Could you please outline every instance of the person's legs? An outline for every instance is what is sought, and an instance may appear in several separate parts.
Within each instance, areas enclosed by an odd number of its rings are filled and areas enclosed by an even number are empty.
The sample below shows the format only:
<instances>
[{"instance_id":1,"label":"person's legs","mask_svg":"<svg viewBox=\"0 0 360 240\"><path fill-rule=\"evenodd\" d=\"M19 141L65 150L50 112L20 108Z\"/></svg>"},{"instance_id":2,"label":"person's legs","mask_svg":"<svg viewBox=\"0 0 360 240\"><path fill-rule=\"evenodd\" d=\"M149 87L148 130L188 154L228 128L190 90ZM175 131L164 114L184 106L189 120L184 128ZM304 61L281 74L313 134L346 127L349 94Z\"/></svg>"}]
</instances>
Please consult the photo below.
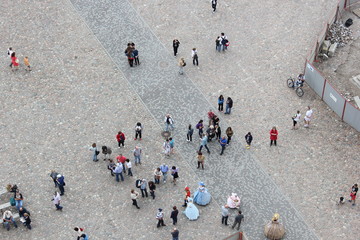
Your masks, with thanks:
<instances>
[{"instance_id":1,"label":"person's legs","mask_svg":"<svg viewBox=\"0 0 360 240\"><path fill-rule=\"evenodd\" d=\"M142 196L144 199L145 195L145 190L144 189L140 189L141 191Z\"/></svg>"},{"instance_id":2,"label":"person's legs","mask_svg":"<svg viewBox=\"0 0 360 240\"><path fill-rule=\"evenodd\" d=\"M55 189L58 185L58 184L56 180L54 179L53 178L54 185L55 183Z\"/></svg>"},{"instance_id":3,"label":"person's legs","mask_svg":"<svg viewBox=\"0 0 360 240\"><path fill-rule=\"evenodd\" d=\"M95 149L93 156L93 161L97 161L97 158L96 151Z\"/></svg>"},{"instance_id":4,"label":"person's legs","mask_svg":"<svg viewBox=\"0 0 360 240\"><path fill-rule=\"evenodd\" d=\"M207 146L206 144L205 147L206 148L208 153L210 154L210 151L208 147Z\"/></svg>"},{"instance_id":5,"label":"person's legs","mask_svg":"<svg viewBox=\"0 0 360 240\"><path fill-rule=\"evenodd\" d=\"M197 168L200 168L200 162L198 160L197 164Z\"/></svg>"},{"instance_id":6,"label":"person's legs","mask_svg":"<svg viewBox=\"0 0 360 240\"><path fill-rule=\"evenodd\" d=\"M128 168L128 176L133 176L131 168Z\"/></svg>"},{"instance_id":7,"label":"person's legs","mask_svg":"<svg viewBox=\"0 0 360 240\"><path fill-rule=\"evenodd\" d=\"M190 142L192 142L192 134L190 134Z\"/></svg>"},{"instance_id":8,"label":"person's legs","mask_svg":"<svg viewBox=\"0 0 360 240\"><path fill-rule=\"evenodd\" d=\"M30 231L31 229L31 225L30 224L26 224L26 226Z\"/></svg>"},{"instance_id":9,"label":"person's legs","mask_svg":"<svg viewBox=\"0 0 360 240\"><path fill-rule=\"evenodd\" d=\"M220 155L222 155L225 149L225 146L221 146L222 148Z\"/></svg>"},{"instance_id":10,"label":"person's legs","mask_svg":"<svg viewBox=\"0 0 360 240\"><path fill-rule=\"evenodd\" d=\"M165 183L167 179L167 173L163 173L163 182Z\"/></svg>"},{"instance_id":11,"label":"person's legs","mask_svg":"<svg viewBox=\"0 0 360 240\"><path fill-rule=\"evenodd\" d=\"M273 142L273 140L270 140L270 146L272 146Z\"/></svg>"},{"instance_id":12,"label":"person's legs","mask_svg":"<svg viewBox=\"0 0 360 240\"><path fill-rule=\"evenodd\" d=\"M228 225L228 216L226 216L225 219L225 225Z\"/></svg>"},{"instance_id":13,"label":"person's legs","mask_svg":"<svg viewBox=\"0 0 360 240\"><path fill-rule=\"evenodd\" d=\"M61 204L55 204L57 210L62 210L63 207L61 206L59 205Z\"/></svg>"},{"instance_id":14,"label":"person's legs","mask_svg":"<svg viewBox=\"0 0 360 240\"><path fill-rule=\"evenodd\" d=\"M18 227L16 221L12 218L11 220L14 225L15 229L16 228Z\"/></svg>"},{"instance_id":15,"label":"person's legs","mask_svg":"<svg viewBox=\"0 0 360 240\"><path fill-rule=\"evenodd\" d=\"M62 195L60 196L64 195L64 190L65 192L64 187L62 184L59 184L60 195Z\"/></svg>"},{"instance_id":16,"label":"person's legs","mask_svg":"<svg viewBox=\"0 0 360 240\"><path fill-rule=\"evenodd\" d=\"M199 151L200 153L203 147L203 145L201 145L199 149Z\"/></svg>"},{"instance_id":17,"label":"person's legs","mask_svg":"<svg viewBox=\"0 0 360 240\"><path fill-rule=\"evenodd\" d=\"M277 140L274 140L274 144L276 147L277 144Z\"/></svg>"},{"instance_id":18,"label":"person's legs","mask_svg":"<svg viewBox=\"0 0 360 240\"><path fill-rule=\"evenodd\" d=\"M226 106L225 114L229 114L229 107L227 103Z\"/></svg>"},{"instance_id":19,"label":"person's legs","mask_svg":"<svg viewBox=\"0 0 360 240\"><path fill-rule=\"evenodd\" d=\"M120 172L119 174L121 178L121 181L124 181L124 178L122 173Z\"/></svg>"},{"instance_id":20,"label":"person's legs","mask_svg":"<svg viewBox=\"0 0 360 240\"><path fill-rule=\"evenodd\" d=\"M134 140L137 140L139 134L138 131L135 131L135 136ZM120 145L119 146L120 148Z\"/></svg>"},{"instance_id":21,"label":"person's legs","mask_svg":"<svg viewBox=\"0 0 360 240\"><path fill-rule=\"evenodd\" d=\"M5 221L4 220L3 225L7 230L8 232L10 230L10 226L9 222Z\"/></svg>"},{"instance_id":22,"label":"person's legs","mask_svg":"<svg viewBox=\"0 0 360 240\"><path fill-rule=\"evenodd\" d=\"M148 197L148 193L146 188L144 189L146 197Z\"/></svg>"},{"instance_id":23,"label":"person's legs","mask_svg":"<svg viewBox=\"0 0 360 240\"><path fill-rule=\"evenodd\" d=\"M228 136L227 143L228 144L229 144L231 140L231 136Z\"/></svg>"},{"instance_id":24,"label":"person's legs","mask_svg":"<svg viewBox=\"0 0 360 240\"><path fill-rule=\"evenodd\" d=\"M158 218L157 228L159 228L161 224L161 220L159 219Z\"/></svg>"},{"instance_id":25,"label":"person's legs","mask_svg":"<svg viewBox=\"0 0 360 240\"><path fill-rule=\"evenodd\" d=\"M204 169L204 164L205 163L201 162L202 169Z\"/></svg>"},{"instance_id":26,"label":"person's legs","mask_svg":"<svg viewBox=\"0 0 360 240\"><path fill-rule=\"evenodd\" d=\"M228 113L229 114L231 114L231 108L229 106Z\"/></svg>"},{"instance_id":27,"label":"person's legs","mask_svg":"<svg viewBox=\"0 0 360 240\"><path fill-rule=\"evenodd\" d=\"M119 173L115 173L117 183L118 181L119 183Z\"/></svg>"}]
</instances>

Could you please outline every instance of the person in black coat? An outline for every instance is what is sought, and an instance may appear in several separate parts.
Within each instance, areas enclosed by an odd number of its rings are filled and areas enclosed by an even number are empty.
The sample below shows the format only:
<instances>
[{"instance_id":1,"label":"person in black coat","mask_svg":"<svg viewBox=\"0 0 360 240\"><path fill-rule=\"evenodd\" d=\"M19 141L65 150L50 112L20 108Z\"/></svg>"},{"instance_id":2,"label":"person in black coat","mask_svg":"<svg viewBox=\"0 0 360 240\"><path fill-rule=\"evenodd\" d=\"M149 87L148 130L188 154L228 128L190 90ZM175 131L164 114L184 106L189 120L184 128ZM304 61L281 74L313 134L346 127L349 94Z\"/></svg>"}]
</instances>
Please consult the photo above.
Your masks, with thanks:
<instances>
[{"instance_id":1,"label":"person in black coat","mask_svg":"<svg viewBox=\"0 0 360 240\"><path fill-rule=\"evenodd\" d=\"M230 114L231 113L231 109L233 106L233 100L229 97L228 96L226 103L226 109L225 114Z\"/></svg>"},{"instance_id":2,"label":"person in black coat","mask_svg":"<svg viewBox=\"0 0 360 240\"><path fill-rule=\"evenodd\" d=\"M178 212L179 212L176 206L175 207L174 205L173 210L171 213L170 218L172 218L173 222L173 225L176 225L177 221Z\"/></svg>"}]
</instances>

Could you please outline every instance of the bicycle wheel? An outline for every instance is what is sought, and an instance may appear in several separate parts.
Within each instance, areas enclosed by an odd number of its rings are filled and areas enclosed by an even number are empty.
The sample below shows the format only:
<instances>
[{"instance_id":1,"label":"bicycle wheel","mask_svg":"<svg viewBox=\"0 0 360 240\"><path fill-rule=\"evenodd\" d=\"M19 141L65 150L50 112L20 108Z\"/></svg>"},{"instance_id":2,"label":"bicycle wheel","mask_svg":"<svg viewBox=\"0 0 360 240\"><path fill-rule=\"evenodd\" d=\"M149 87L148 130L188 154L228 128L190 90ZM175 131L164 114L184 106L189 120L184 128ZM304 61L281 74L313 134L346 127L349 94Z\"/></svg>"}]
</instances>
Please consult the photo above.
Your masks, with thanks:
<instances>
[{"instance_id":1,"label":"bicycle wheel","mask_svg":"<svg viewBox=\"0 0 360 240\"><path fill-rule=\"evenodd\" d=\"M304 94L304 92L302 88L300 87L299 86L296 90L296 94L300 97L302 97Z\"/></svg>"},{"instance_id":2,"label":"bicycle wheel","mask_svg":"<svg viewBox=\"0 0 360 240\"><path fill-rule=\"evenodd\" d=\"M287 79L287 85L289 88L293 88L294 86L294 79L290 77L291 78Z\"/></svg>"}]
</instances>

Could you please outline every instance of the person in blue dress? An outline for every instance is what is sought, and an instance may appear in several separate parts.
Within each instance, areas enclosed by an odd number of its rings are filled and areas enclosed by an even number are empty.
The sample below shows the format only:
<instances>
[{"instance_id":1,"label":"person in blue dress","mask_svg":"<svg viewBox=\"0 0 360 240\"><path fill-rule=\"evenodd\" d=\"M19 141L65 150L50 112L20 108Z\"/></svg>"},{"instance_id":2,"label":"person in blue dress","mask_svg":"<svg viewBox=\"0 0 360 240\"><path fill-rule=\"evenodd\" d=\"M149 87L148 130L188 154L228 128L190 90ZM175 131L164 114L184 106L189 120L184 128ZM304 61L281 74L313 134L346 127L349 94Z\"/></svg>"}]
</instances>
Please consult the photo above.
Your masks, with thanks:
<instances>
[{"instance_id":1,"label":"person in blue dress","mask_svg":"<svg viewBox=\"0 0 360 240\"><path fill-rule=\"evenodd\" d=\"M195 205L193 203L193 199L189 197L188 200L187 206L184 212L183 212L189 220L197 220L199 216L199 211Z\"/></svg>"},{"instance_id":2,"label":"person in blue dress","mask_svg":"<svg viewBox=\"0 0 360 240\"><path fill-rule=\"evenodd\" d=\"M206 188L205 189L205 185L202 181L201 183L200 181L198 190L196 191L194 195L194 199L193 199L196 204L205 206L206 205L210 203L211 197L210 192L209 194Z\"/></svg>"}]
</instances>

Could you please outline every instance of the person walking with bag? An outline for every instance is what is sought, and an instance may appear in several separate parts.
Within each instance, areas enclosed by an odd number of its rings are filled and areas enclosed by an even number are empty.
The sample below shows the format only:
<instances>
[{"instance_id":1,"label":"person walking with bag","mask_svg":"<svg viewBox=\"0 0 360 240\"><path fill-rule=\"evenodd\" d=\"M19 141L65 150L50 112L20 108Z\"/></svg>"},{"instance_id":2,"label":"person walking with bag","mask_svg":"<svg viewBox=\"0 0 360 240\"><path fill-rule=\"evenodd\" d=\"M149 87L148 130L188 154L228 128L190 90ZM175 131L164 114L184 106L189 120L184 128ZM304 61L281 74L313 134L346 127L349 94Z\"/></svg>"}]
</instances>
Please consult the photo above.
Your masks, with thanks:
<instances>
[{"instance_id":1,"label":"person walking with bag","mask_svg":"<svg viewBox=\"0 0 360 240\"><path fill-rule=\"evenodd\" d=\"M99 152L96 146L96 143L93 143L91 147L88 149L91 151L93 151L93 156L92 160L95 162L96 162L98 161L97 156L98 154L99 156L100 150Z\"/></svg>"},{"instance_id":2,"label":"person walking with bag","mask_svg":"<svg viewBox=\"0 0 360 240\"><path fill-rule=\"evenodd\" d=\"M174 39L173 41L173 45L174 55L176 58L178 50L180 43L178 39Z\"/></svg>"}]
</instances>

